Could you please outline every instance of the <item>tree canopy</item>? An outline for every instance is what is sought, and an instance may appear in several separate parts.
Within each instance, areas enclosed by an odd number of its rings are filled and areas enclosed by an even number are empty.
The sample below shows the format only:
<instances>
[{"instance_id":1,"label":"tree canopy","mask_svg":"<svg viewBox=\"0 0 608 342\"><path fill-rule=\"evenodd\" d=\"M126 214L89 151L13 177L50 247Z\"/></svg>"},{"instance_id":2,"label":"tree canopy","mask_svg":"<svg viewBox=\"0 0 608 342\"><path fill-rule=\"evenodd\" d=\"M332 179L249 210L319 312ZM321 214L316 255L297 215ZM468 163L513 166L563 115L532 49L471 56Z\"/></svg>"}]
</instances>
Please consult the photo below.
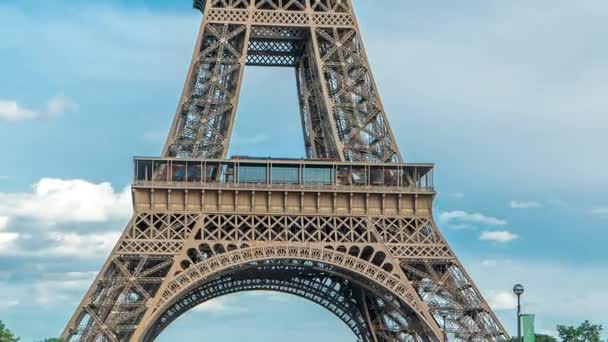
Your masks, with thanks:
<instances>
[{"instance_id":1,"label":"tree canopy","mask_svg":"<svg viewBox=\"0 0 608 342\"><path fill-rule=\"evenodd\" d=\"M16 342L20 340L18 336L17 338L5 325L1 320L0 322L0 342Z\"/></svg>"},{"instance_id":2,"label":"tree canopy","mask_svg":"<svg viewBox=\"0 0 608 342\"><path fill-rule=\"evenodd\" d=\"M603 325L593 324L588 321L585 321L577 327L572 326L558 325L557 329L559 336L559 341L564 342L602 342L601 337L603 330ZM0 320L0 342L16 342L20 341L20 338L16 336L8 329L4 323ZM536 342L558 342L558 339L548 335L538 334L536 336ZM48 338L37 342L63 342L63 340L59 338ZM513 337L510 341L513 342L517 342L517 338Z\"/></svg>"},{"instance_id":3,"label":"tree canopy","mask_svg":"<svg viewBox=\"0 0 608 342\"><path fill-rule=\"evenodd\" d=\"M535 337L535 341L538 342L558 342L558 340L552 336L540 334L536 334ZM510 341L511 342L518 342L517 339L517 337L512 337Z\"/></svg>"},{"instance_id":4,"label":"tree canopy","mask_svg":"<svg viewBox=\"0 0 608 342\"><path fill-rule=\"evenodd\" d=\"M604 328L600 325L592 324L587 320L577 327L572 326L558 325L557 330L560 338L562 342L601 342L601 334Z\"/></svg>"}]
</instances>

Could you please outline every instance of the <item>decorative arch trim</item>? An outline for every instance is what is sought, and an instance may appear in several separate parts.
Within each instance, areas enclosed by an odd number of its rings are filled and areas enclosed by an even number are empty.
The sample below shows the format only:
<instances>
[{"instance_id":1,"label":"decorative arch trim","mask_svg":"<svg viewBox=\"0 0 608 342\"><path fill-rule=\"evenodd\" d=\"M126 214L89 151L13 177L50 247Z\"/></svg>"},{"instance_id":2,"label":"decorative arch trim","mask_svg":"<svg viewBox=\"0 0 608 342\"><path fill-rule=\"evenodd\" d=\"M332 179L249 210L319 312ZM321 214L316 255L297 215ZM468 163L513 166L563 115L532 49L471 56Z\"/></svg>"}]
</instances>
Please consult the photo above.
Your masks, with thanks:
<instances>
[{"instance_id":1,"label":"decorative arch trim","mask_svg":"<svg viewBox=\"0 0 608 342\"><path fill-rule=\"evenodd\" d=\"M164 311L170 308L182 296L212 277L241 265L269 260L284 259L294 259L331 265L343 270L349 271L361 276L388 292L414 312L429 334L433 335L437 341L441 339L435 330L433 323L428 321L422 313L425 309L424 304L413 290L404 283L406 281L369 262L338 251L313 247L297 246L263 246L234 250L205 260L193 265L175 277L163 290L151 314L151 319L145 320L151 323L143 329L143 337Z\"/></svg>"},{"instance_id":2,"label":"decorative arch trim","mask_svg":"<svg viewBox=\"0 0 608 342\"><path fill-rule=\"evenodd\" d=\"M270 278L262 279L230 279L218 278L202 285L189 292L172 306L168 310L178 309L169 315L167 310L161 315L160 324L156 324L145 334L145 340L153 340L177 319L187 311L207 301L220 297L240 292L264 291L281 293L301 298L324 308L342 321L349 330L363 342L371 340L366 333L365 322L361 312L335 287L338 279L328 274L320 274L318 279L303 279L291 278L283 280Z\"/></svg>"}]
</instances>

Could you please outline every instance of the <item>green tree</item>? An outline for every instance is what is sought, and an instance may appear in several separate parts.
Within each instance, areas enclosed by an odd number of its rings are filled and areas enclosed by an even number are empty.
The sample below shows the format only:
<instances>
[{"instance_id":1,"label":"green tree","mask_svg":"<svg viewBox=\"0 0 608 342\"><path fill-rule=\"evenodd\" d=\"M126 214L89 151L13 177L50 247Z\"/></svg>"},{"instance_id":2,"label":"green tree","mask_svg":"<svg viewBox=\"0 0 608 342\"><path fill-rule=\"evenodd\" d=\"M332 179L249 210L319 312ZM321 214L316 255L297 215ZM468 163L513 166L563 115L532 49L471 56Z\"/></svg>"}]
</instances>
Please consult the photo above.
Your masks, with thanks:
<instances>
[{"instance_id":1,"label":"green tree","mask_svg":"<svg viewBox=\"0 0 608 342\"><path fill-rule=\"evenodd\" d=\"M538 342L557 342L557 339L552 336L540 334L537 334L535 337L535 341Z\"/></svg>"},{"instance_id":2,"label":"green tree","mask_svg":"<svg viewBox=\"0 0 608 342\"><path fill-rule=\"evenodd\" d=\"M63 342L63 340L59 338L46 338L46 339L38 341L39 342Z\"/></svg>"},{"instance_id":3,"label":"green tree","mask_svg":"<svg viewBox=\"0 0 608 342\"><path fill-rule=\"evenodd\" d=\"M535 341L538 342L558 342L557 339L551 336L547 335L540 334L536 334L535 337ZM511 342L517 342L517 337L512 337L510 341Z\"/></svg>"},{"instance_id":4,"label":"green tree","mask_svg":"<svg viewBox=\"0 0 608 342\"><path fill-rule=\"evenodd\" d=\"M601 342L601 334L604 328L600 325L592 324L587 320L577 327L570 326L558 325L557 328L560 339L564 342Z\"/></svg>"},{"instance_id":5,"label":"green tree","mask_svg":"<svg viewBox=\"0 0 608 342\"><path fill-rule=\"evenodd\" d=\"M13 334L5 325L1 320L0 322L0 342L16 342L20 340L20 339Z\"/></svg>"}]
</instances>

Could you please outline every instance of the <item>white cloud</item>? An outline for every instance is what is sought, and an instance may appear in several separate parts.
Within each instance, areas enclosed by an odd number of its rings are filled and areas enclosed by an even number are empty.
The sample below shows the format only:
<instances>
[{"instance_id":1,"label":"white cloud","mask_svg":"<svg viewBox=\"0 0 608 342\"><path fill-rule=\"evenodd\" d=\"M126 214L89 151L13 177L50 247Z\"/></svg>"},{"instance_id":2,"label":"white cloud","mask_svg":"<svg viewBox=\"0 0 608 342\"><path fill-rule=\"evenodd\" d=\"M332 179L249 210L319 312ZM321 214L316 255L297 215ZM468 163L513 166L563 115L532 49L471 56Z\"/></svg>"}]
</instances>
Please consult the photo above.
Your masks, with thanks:
<instances>
[{"instance_id":1,"label":"white cloud","mask_svg":"<svg viewBox=\"0 0 608 342\"><path fill-rule=\"evenodd\" d=\"M512 292L513 285L520 283L524 285L526 291L522 297L522 312L537 314L537 329L554 331L556 324L581 322L587 319L608 327L605 305L608 301L608 293L605 288L608 281L608 273L605 266L601 264L590 264L550 262L538 262L519 260L510 260L506 262L499 260L499 267L491 271L476 262L464 262L471 265L466 268L476 283L481 289L489 303L498 311L497 315L511 332L516 326L513 309L513 298L506 295Z\"/></svg>"},{"instance_id":2,"label":"white cloud","mask_svg":"<svg viewBox=\"0 0 608 342\"><path fill-rule=\"evenodd\" d=\"M9 218L4 216L0 216L0 255L7 251L9 251L15 248L15 243L19 237L19 233L9 232L1 232L8 227Z\"/></svg>"},{"instance_id":3,"label":"white cloud","mask_svg":"<svg viewBox=\"0 0 608 342\"><path fill-rule=\"evenodd\" d=\"M0 255L13 251L16 247L16 243L19 237L19 233L7 232L0 232Z\"/></svg>"},{"instance_id":4,"label":"white cloud","mask_svg":"<svg viewBox=\"0 0 608 342\"><path fill-rule=\"evenodd\" d=\"M231 314L247 312L249 309L245 306L249 304L246 300L248 298L253 298L265 301L269 301L281 303L285 303L290 301L290 295L273 291L250 291L228 295L221 297L215 298L199 305L193 309L194 312L198 312L218 314Z\"/></svg>"},{"instance_id":5,"label":"white cloud","mask_svg":"<svg viewBox=\"0 0 608 342\"><path fill-rule=\"evenodd\" d=\"M6 229L8 225L9 219L8 217L4 216L0 216L0 231Z\"/></svg>"},{"instance_id":6,"label":"white cloud","mask_svg":"<svg viewBox=\"0 0 608 342\"><path fill-rule=\"evenodd\" d=\"M519 238L519 236L515 234L508 231L484 231L486 232L482 232L479 239L485 241L491 241L501 243L506 243L510 242Z\"/></svg>"},{"instance_id":7,"label":"white cloud","mask_svg":"<svg viewBox=\"0 0 608 342\"><path fill-rule=\"evenodd\" d=\"M221 297L219 298L215 298L201 304L194 308L193 311L198 312L215 313L227 311L230 307L227 305L228 299L227 297Z\"/></svg>"},{"instance_id":8,"label":"white cloud","mask_svg":"<svg viewBox=\"0 0 608 342\"><path fill-rule=\"evenodd\" d=\"M90 234L82 234L72 233L54 232L49 235L51 242L48 247L35 253L37 255L59 257L71 257L84 259L89 258L93 258L106 257L115 245L122 233L118 232L109 232Z\"/></svg>"},{"instance_id":9,"label":"white cloud","mask_svg":"<svg viewBox=\"0 0 608 342\"><path fill-rule=\"evenodd\" d=\"M48 233L39 233L35 235L28 234L0 232L0 256L37 257L70 258L76 260L100 258L107 257L121 235L121 232L109 232L82 234L70 232L69 233L56 231ZM29 243L43 243L33 248L29 247Z\"/></svg>"},{"instance_id":10,"label":"white cloud","mask_svg":"<svg viewBox=\"0 0 608 342\"><path fill-rule=\"evenodd\" d=\"M564 208L569 206L569 203L566 201L559 199L552 199L547 201L548 204L554 207L557 207Z\"/></svg>"},{"instance_id":11,"label":"white cloud","mask_svg":"<svg viewBox=\"0 0 608 342\"><path fill-rule=\"evenodd\" d=\"M56 96L50 100L47 106L46 114L49 116L59 116L65 113L70 112L77 111L79 107L77 103L64 96Z\"/></svg>"},{"instance_id":12,"label":"white cloud","mask_svg":"<svg viewBox=\"0 0 608 342\"><path fill-rule=\"evenodd\" d=\"M120 192L115 191L109 183L101 183L97 184L82 180L68 180L45 178L34 184L32 193L0 193L0 214L4 216L31 218L49 224L73 222L102 222L129 218L131 214L131 189L126 188Z\"/></svg>"},{"instance_id":13,"label":"white cloud","mask_svg":"<svg viewBox=\"0 0 608 342\"><path fill-rule=\"evenodd\" d=\"M289 302L292 296L288 294L274 291L250 291L252 292L247 292L247 295L251 297L259 297L269 301L284 303Z\"/></svg>"},{"instance_id":14,"label":"white cloud","mask_svg":"<svg viewBox=\"0 0 608 342\"><path fill-rule=\"evenodd\" d=\"M599 207L591 210L591 213L595 215L601 216L606 215L608 215L608 207Z\"/></svg>"},{"instance_id":15,"label":"white cloud","mask_svg":"<svg viewBox=\"0 0 608 342\"><path fill-rule=\"evenodd\" d=\"M0 309L8 309L12 307L16 306L19 304L19 300L15 299L2 299L4 300L0 300Z\"/></svg>"},{"instance_id":16,"label":"white cloud","mask_svg":"<svg viewBox=\"0 0 608 342\"><path fill-rule=\"evenodd\" d=\"M493 268L498 267L504 265L511 265L513 261L510 259L485 259L480 262L481 266L489 268Z\"/></svg>"},{"instance_id":17,"label":"white cloud","mask_svg":"<svg viewBox=\"0 0 608 342\"><path fill-rule=\"evenodd\" d=\"M608 66L602 26L608 13L603 0L589 0L582 6L575 2L542 0L533 2L479 2L475 9L447 5L440 8L419 6L406 1L387 0L395 15L377 7L373 1L359 1L358 11L365 14L361 20L371 62L388 111L397 135L402 127L418 127L401 136L402 141L412 144L431 135L437 121L450 128L441 138L427 144L427 148L442 164L444 169L455 169L457 165L466 164L468 173L461 180L479 179L499 185L514 184L547 190L566 190L574 185L586 191L597 192L608 184L605 171L608 166L608 158L597 158L597 149L589 148L604 140L608 125L608 117L605 110L608 106ZM396 23L405 16L414 29L404 25L392 25L390 29L372 24L386 20L388 15ZM399 68L393 68L392 54L384 53L387 45L394 54L405 56L399 62ZM585 166L573 164L563 155L576 155L579 160L589 160ZM409 108L411 116L398 115L401 108ZM562 139L564 130L569 131L569 139Z\"/></svg>"},{"instance_id":18,"label":"white cloud","mask_svg":"<svg viewBox=\"0 0 608 342\"><path fill-rule=\"evenodd\" d=\"M534 201L524 201L512 200L510 203L510 207L514 209L529 209L540 208L543 206L540 202Z\"/></svg>"},{"instance_id":19,"label":"white cloud","mask_svg":"<svg viewBox=\"0 0 608 342\"><path fill-rule=\"evenodd\" d=\"M450 194L450 198L451 197L455 199L462 199L466 196L465 195L464 193L456 192L458 193L454 193Z\"/></svg>"},{"instance_id":20,"label":"white cloud","mask_svg":"<svg viewBox=\"0 0 608 342\"><path fill-rule=\"evenodd\" d=\"M491 291L487 299L489 304L493 310L511 310L517 307L517 301L516 297L512 292L508 291Z\"/></svg>"},{"instance_id":21,"label":"white cloud","mask_svg":"<svg viewBox=\"0 0 608 342\"><path fill-rule=\"evenodd\" d=\"M444 224L452 228L466 228L479 225L492 226L507 226L507 221L493 217L487 216L480 213L470 213L459 210L455 210L457 211L442 212L439 216L438 220L440 224Z\"/></svg>"},{"instance_id":22,"label":"white cloud","mask_svg":"<svg viewBox=\"0 0 608 342\"><path fill-rule=\"evenodd\" d=\"M498 261L496 260L483 260L481 263L482 266L487 267L494 267L498 265Z\"/></svg>"},{"instance_id":23,"label":"white cloud","mask_svg":"<svg viewBox=\"0 0 608 342\"><path fill-rule=\"evenodd\" d=\"M30 109L22 107L15 101L0 100L0 120L14 121L29 120L35 118L38 114L34 111Z\"/></svg>"},{"instance_id":24,"label":"white cloud","mask_svg":"<svg viewBox=\"0 0 608 342\"><path fill-rule=\"evenodd\" d=\"M41 305L48 306L57 306L58 309L64 309L66 305L71 307L76 305L82 298L83 294L92 283L97 273L92 271L80 272L71 272L49 273L43 269L39 269L33 277L24 282L0 282L0 309L9 309L14 306L19 305L25 305L29 306L33 305L37 307ZM26 275L27 273L21 272Z\"/></svg>"},{"instance_id":25,"label":"white cloud","mask_svg":"<svg viewBox=\"0 0 608 342\"><path fill-rule=\"evenodd\" d=\"M56 96L51 99L44 110L36 110L24 107L18 104L17 101L11 100L0 100L0 120L13 121L21 121L30 120L46 116L50 117L62 115L67 112L75 111L78 109L78 105L73 101L63 96Z\"/></svg>"},{"instance_id":26,"label":"white cloud","mask_svg":"<svg viewBox=\"0 0 608 342\"><path fill-rule=\"evenodd\" d=\"M120 232L112 231L79 233L74 231L66 232L64 225L72 223L99 223L125 221L131 216L131 190L127 188L120 192L115 191L109 183L96 184L82 180L66 180L45 178L34 184L32 192L24 193L0 193L0 231L7 229L9 220L15 218L17 223L26 222L26 226L11 224L13 232L0 232L0 255L32 257L53 257L83 259L90 258L102 258L108 255L120 236ZM32 231L40 227L53 230L32 233ZM30 231L25 231L24 227L29 227Z\"/></svg>"},{"instance_id":27,"label":"white cloud","mask_svg":"<svg viewBox=\"0 0 608 342\"><path fill-rule=\"evenodd\" d=\"M76 302L81 298L82 294L92 283L98 272L89 271L91 272L71 272L47 275L45 279L35 283L32 290L35 294L34 298L37 303L46 305L71 303Z\"/></svg>"}]
</instances>

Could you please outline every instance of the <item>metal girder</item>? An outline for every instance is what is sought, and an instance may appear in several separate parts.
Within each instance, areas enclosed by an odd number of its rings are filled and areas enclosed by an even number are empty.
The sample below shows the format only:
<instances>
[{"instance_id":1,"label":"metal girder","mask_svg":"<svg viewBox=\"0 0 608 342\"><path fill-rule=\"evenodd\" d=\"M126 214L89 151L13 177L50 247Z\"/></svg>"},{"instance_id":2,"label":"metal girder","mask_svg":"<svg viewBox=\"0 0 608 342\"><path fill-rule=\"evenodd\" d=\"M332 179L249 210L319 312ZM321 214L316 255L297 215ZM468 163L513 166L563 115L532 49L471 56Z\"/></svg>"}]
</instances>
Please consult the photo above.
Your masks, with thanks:
<instances>
[{"instance_id":1,"label":"metal girder","mask_svg":"<svg viewBox=\"0 0 608 342\"><path fill-rule=\"evenodd\" d=\"M458 341L507 341L508 335L436 226L432 217L435 189L427 182L432 166L410 167L396 164L402 160L373 78L350 0L194 0L194 7L205 13L183 94L162 156L170 162L148 161L150 169L136 170L136 182L133 186L135 215L62 334L65 341L151 341L183 313L204 302L229 293L258 290L277 291L296 295L321 305L341 319L361 342L440 341L444 338L439 319L446 316L447 331L456 333ZM304 139L308 159L298 169L298 183L280 184L265 181L258 184L239 183L234 164L231 169L225 160L233 127L245 65L295 67ZM308 168L333 172L329 182L309 184L300 172ZM324 167L318 158L346 162Z\"/></svg>"},{"instance_id":2,"label":"metal girder","mask_svg":"<svg viewBox=\"0 0 608 342\"><path fill-rule=\"evenodd\" d=\"M351 283L334 275L291 265L284 267L268 269L268 263L265 268L250 267L237 273L233 273L229 276L215 279L198 287L184 296L177 302L163 313L157 324L150 329L145 340L152 340L176 319L192 308L214 298L234 293L253 291L271 291L284 293L300 297L311 301L325 308L346 324L360 341L368 342L367 329L361 313L349 295L353 292ZM272 265L280 265L279 262Z\"/></svg>"},{"instance_id":3,"label":"metal girder","mask_svg":"<svg viewBox=\"0 0 608 342\"><path fill-rule=\"evenodd\" d=\"M145 212L136 214L107 264L64 335L70 341L87 341L94 337L107 341L149 341L145 336L155 336L182 313L194 306L223 294L252 290L280 291L301 296L323 306L341 318L362 341L437 341L440 334L438 319L447 312L448 326L463 341L503 341L507 335L452 253L437 252L449 248L429 217L356 217L259 214L244 211L230 214L210 213ZM416 247L407 253L391 247L399 245Z\"/></svg>"},{"instance_id":4,"label":"metal girder","mask_svg":"<svg viewBox=\"0 0 608 342\"><path fill-rule=\"evenodd\" d=\"M180 105L162 156L196 158L225 158L227 154L245 65L296 67L306 149L308 158L326 158L342 161L401 162L402 158L382 106L349 1L316 0L312 1L296 0L214 0L208 2L204 10L205 15L198 44ZM195 7L200 8L202 2L195 2Z\"/></svg>"}]
</instances>

